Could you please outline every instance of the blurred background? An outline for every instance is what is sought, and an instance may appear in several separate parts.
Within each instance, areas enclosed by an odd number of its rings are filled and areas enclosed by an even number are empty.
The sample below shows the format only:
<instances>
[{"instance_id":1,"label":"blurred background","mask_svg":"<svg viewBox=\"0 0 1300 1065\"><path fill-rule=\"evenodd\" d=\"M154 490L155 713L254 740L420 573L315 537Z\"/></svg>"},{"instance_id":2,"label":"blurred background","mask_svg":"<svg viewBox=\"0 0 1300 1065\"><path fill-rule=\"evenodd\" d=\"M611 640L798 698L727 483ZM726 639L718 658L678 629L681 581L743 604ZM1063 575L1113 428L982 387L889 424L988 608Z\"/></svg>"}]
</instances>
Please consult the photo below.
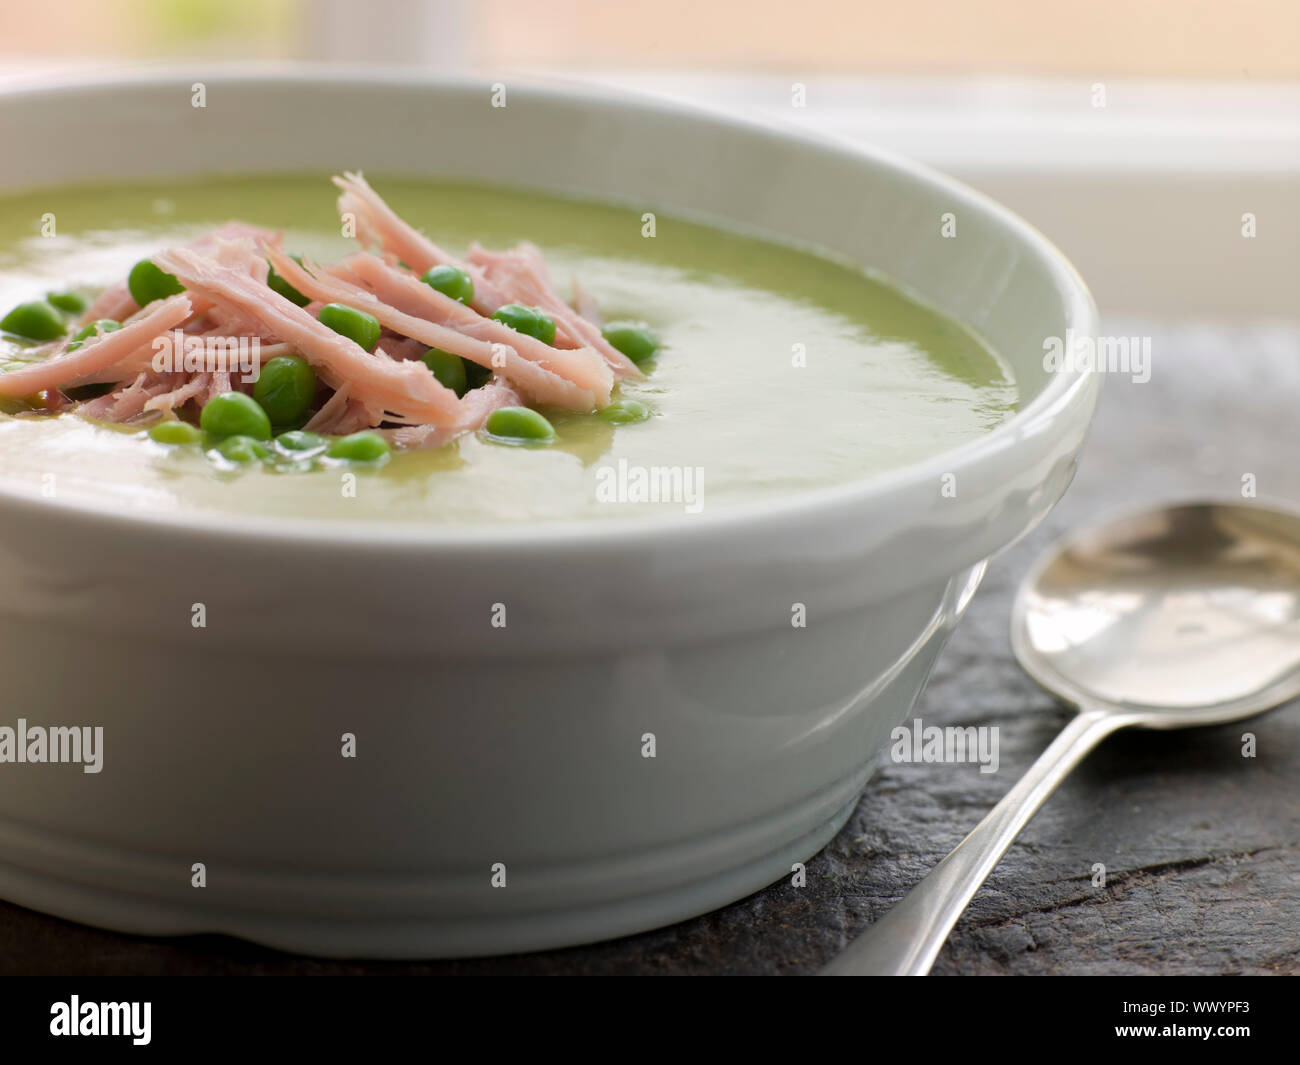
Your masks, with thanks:
<instances>
[{"instance_id":1,"label":"blurred background","mask_svg":"<svg viewBox=\"0 0 1300 1065\"><path fill-rule=\"evenodd\" d=\"M43 0L0 8L0 84L165 64L272 61L365 64L485 78L563 78L662 94L871 141L926 161L975 185L1018 210L1062 246L1089 280L1105 313L1295 317L1300 289L1300 1L1289 0L979 0L653 0L87 0ZM1246 214L1255 218L1255 236L1241 233Z\"/></svg>"},{"instance_id":2,"label":"blurred background","mask_svg":"<svg viewBox=\"0 0 1300 1065\"><path fill-rule=\"evenodd\" d=\"M198 57L386 60L485 69L507 64L558 70L601 67L917 73L999 73L1216 78L1295 78L1300 72L1300 13L1294 0L1093 0L1086 4L1056 0L911 0L906 4L837 0L653 0L365 0L46 0L34 5L8 4L0 18L5 53L18 58L161 58Z\"/></svg>"}]
</instances>

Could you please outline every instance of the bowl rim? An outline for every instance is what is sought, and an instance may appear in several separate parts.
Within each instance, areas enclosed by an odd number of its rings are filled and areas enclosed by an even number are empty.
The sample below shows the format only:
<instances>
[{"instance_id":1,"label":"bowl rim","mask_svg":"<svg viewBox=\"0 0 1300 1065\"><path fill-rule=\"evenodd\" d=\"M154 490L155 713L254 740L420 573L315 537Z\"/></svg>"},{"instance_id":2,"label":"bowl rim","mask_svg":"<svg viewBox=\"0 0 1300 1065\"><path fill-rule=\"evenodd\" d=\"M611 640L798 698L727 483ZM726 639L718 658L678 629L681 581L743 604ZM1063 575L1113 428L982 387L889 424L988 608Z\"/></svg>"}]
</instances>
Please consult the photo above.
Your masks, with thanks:
<instances>
[{"instance_id":1,"label":"bowl rim","mask_svg":"<svg viewBox=\"0 0 1300 1065\"><path fill-rule=\"evenodd\" d=\"M450 524L335 518L326 519L238 514L236 522L213 521L230 513L211 509L133 510L119 503L39 497L0 483L0 508L24 508L136 530L164 528L169 534L318 545L389 545L395 548L475 550L512 546L533 548L562 545L612 548L641 540L692 537L796 518L828 517L874 501L883 501L987 458L1038 432L1088 397L1098 369L1074 366L1054 373L1039 394L999 425L957 446L915 462L827 486L798 490L769 499L731 504L696 514ZM934 168L873 144L721 108L612 86L555 78L509 77L510 91L551 104L618 110L737 129L769 141L797 142L808 148L896 171L949 197L957 208L974 209L1013 235L1043 269L1062 302L1066 326L1077 336L1095 336L1098 318L1095 303L1082 277L1059 249L1030 223L988 196ZM29 99L137 89L173 89L178 78L245 87L288 85L336 90L341 83L379 90L426 90L480 94L501 77L430 74L421 70L350 64L236 62L186 66L162 65L140 70L36 76L0 86L0 107Z\"/></svg>"}]
</instances>

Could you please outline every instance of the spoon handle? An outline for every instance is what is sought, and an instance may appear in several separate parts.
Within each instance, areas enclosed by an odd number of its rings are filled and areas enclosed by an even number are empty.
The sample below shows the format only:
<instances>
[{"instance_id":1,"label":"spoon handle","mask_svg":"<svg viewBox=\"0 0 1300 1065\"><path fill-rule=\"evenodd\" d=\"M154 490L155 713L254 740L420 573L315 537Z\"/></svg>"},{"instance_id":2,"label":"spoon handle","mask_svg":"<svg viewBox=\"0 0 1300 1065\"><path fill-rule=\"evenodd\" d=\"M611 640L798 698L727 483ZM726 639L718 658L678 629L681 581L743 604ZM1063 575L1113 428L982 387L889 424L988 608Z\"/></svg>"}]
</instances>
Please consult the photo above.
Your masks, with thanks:
<instances>
[{"instance_id":1,"label":"spoon handle","mask_svg":"<svg viewBox=\"0 0 1300 1065\"><path fill-rule=\"evenodd\" d=\"M885 915L845 949L822 971L821 975L926 975L958 917L1014 839L1061 781L1101 739L1130 721L1124 715L1100 708L1082 710L1056 738L1018 782L962 842Z\"/></svg>"}]
</instances>

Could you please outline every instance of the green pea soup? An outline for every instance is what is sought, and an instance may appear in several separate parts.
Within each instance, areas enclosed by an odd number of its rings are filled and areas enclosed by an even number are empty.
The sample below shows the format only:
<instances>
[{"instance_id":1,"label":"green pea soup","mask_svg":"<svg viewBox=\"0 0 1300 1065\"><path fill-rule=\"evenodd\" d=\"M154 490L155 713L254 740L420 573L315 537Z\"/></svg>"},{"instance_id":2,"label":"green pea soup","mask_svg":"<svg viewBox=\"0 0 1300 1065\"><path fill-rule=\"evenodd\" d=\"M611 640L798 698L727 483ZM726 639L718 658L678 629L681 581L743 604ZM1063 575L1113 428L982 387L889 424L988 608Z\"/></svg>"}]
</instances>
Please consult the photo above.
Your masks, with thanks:
<instances>
[{"instance_id":1,"label":"green pea soup","mask_svg":"<svg viewBox=\"0 0 1300 1065\"><path fill-rule=\"evenodd\" d=\"M232 470L215 466L200 446L158 443L142 428L95 424L74 415L23 416L18 403L0 408L0 483L32 494L53 483L59 497L158 511L442 524L524 522L678 515L786 496L867 477L922 460L986 433L1016 411L1019 393L1009 367L973 333L857 265L751 234L659 212L654 237L642 236L642 209L561 199L506 188L371 176L398 214L456 254L473 241L498 249L529 239L543 249L556 287L567 298L575 278L606 319L647 323L662 348L643 365L645 379L623 381L614 396L635 417L543 410L557 432L552 442L506 447L486 432L464 436L442 448L395 451L386 461L358 470L327 462L289 474L255 461ZM139 259L233 219L284 231L286 249L330 261L356 250L341 231L327 174L58 188L0 198L0 310L72 288L94 289L122 280ZM657 470L692 485L698 505L646 497ZM0 364L24 357L23 344L0 336ZM42 235L42 218L54 215L55 236Z\"/></svg>"}]
</instances>

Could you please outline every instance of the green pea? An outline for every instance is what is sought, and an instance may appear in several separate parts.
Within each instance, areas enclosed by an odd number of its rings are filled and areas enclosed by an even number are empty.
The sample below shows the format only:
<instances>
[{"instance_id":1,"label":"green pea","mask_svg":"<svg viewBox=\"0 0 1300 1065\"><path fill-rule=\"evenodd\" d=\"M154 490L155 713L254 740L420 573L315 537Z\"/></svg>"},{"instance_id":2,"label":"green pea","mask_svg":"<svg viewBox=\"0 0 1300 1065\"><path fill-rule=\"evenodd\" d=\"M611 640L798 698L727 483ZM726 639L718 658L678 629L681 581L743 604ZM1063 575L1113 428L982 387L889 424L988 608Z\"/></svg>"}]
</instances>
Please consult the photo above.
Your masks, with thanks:
<instances>
[{"instance_id":1,"label":"green pea","mask_svg":"<svg viewBox=\"0 0 1300 1065\"><path fill-rule=\"evenodd\" d=\"M109 319L100 319L83 327L73 335L67 347L68 352L78 349L86 340L96 336L98 332L107 333L119 330L123 327L119 322Z\"/></svg>"},{"instance_id":2,"label":"green pea","mask_svg":"<svg viewBox=\"0 0 1300 1065\"><path fill-rule=\"evenodd\" d=\"M320 322L339 334L351 339L366 351L372 350L379 341L381 334L380 322L373 315L339 303L330 303L321 308L319 315Z\"/></svg>"},{"instance_id":3,"label":"green pea","mask_svg":"<svg viewBox=\"0 0 1300 1065\"><path fill-rule=\"evenodd\" d=\"M128 289L133 300L141 307L146 307L151 302L184 292L184 288L175 276L165 272L148 259L144 259L135 264L128 275Z\"/></svg>"},{"instance_id":4,"label":"green pea","mask_svg":"<svg viewBox=\"0 0 1300 1065\"><path fill-rule=\"evenodd\" d=\"M631 424L641 422L650 418L651 412L647 406L635 400L620 400L611 403L605 408L599 412L599 416L605 420L615 425Z\"/></svg>"},{"instance_id":5,"label":"green pea","mask_svg":"<svg viewBox=\"0 0 1300 1065\"><path fill-rule=\"evenodd\" d=\"M456 393L458 397L464 395L468 389L468 383L465 363L462 358L454 354L434 348L429 348L421 358L439 382Z\"/></svg>"},{"instance_id":6,"label":"green pea","mask_svg":"<svg viewBox=\"0 0 1300 1065\"><path fill-rule=\"evenodd\" d=\"M643 323L627 322L609 323L602 331L604 338L615 348L634 362L639 364L655 355L660 346L657 337Z\"/></svg>"},{"instance_id":7,"label":"green pea","mask_svg":"<svg viewBox=\"0 0 1300 1065\"><path fill-rule=\"evenodd\" d=\"M217 452L230 461L241 464L265 459L271 457L271 451L264 443L248 435L232 435L221 441L216 448Z\"/></svg>"},{"instance_id":8,"label":"green pea","mask_svg":"<svg viewBox=\"0 0 1300 1065\"><path fill-rule=\"evenodd\" d=\"M329 447L327 453L330 457L361 462L371 462L379 460L387 456L390 450L387 441L375 432L363 431L335 440Z\"/></svg>"},{"instance_id":9,"label":"green pea","mask_svg":"<svg viewBox=\"0 0 1300 1065\"><path fill-rule=\"evenodd\" d=\"M472 303L474 296L474 286L472 278L466 270L450 265L440 265L432 268L423 275L422 280L436 290L465 304Z\"/></svg>"},{"instance_id":10,"label":"green pea","mask_svg":"<svg viewBox=\"0 0 1300 1065\"><path fill-rule=\"evenodd\" d=\"M274 425L290 425L299 421L312 405L316 390L316 374L304 358L294 355L271 358L261 368L259 376L253 388L253 397L264 410Z\"/></svg>"},{"instance_id":11,"label":"green pea","mask_svg":"<svg viewBox=\"0 0 1300 1065\"><path fill-rule=\"evenodd\" d=\"M549 442L555 439L556 433L550 422L536 411L523 407L502 407L491 412L486 421L485 427L488 434L499 441L509 443L524 443Z\"/></svg>"},{"instance_id":12,"label":"green pea","mask_svg":"<svg viewBox=\"0 0 1300 1065\"><path fill-rule=\"evenodd\" d=\"M149 431L149 436L157 442L167 444L187 444L199 442L203 437L203 431L192 424L179 420L169 419L153 426Z\"/></svg>"},{"instance_id":13,"label":"green pea","mask_svg":"<svg viewBox=\"0 0 1300 1065\"><path fill-rule=\"evenodd\" d=\"M302 430L291 430L280 434L276 439L276 443L282 450L290 452L302 452L311 451L322 448L327 444L326 438L317 434Z\"/></svg>"},{"instance_id":14,"label":"green pea","mask_svg":"<svg viewBox=\"0 0 1300 1065\"><path fill-rule=\"evenodd\" d=\"M304 306L311 300L291 285L280 275L276 271L274 267L270 266L267 280L267 284L272 290L300 307ZM302 265L302 256L292 254L291 258L300 265Z\"/></svg>"},{"instance_id":15,"label":"green pea","mask_svg":"<svg viewBox=\"0 0 1300 1065\"><path fill-rule=\"evenodd\" d=\"M33 301L15 306L0 322L0 330L26 338L41 341L52 340L65 334L66 328L62 314L46 301Z\"/></svg>"},{"instance_id":16,"label":"green pea","mask_svg":"<svg viewBox=\"0 0 1300 1065\"><path fill-rule=\"evenodd\" d=\"M502 306L491 317L517 331L533 337L547 344L553 344L556 333L555 321L541 309L517 303L511 303Z\"/></svg>"},{"instance_id":17,"label":"green pea","mask_svg":"<svg viewBox=\"0 0 1300 1065\"><path fill-rule=\"evenodd\" d=\"M71 291L54 293L47 296L47 301L60 310L72 314L80 314L86 309L87 303L81 294Z\"/></svg>"},{"instance_id":18,"label":"green pea","mask_svg":"<svg viewBox=\"0 0 1300 1065\"><path fill-rule=\"evenodd\" d=\"M207 432L219 437L246 436L265 441L271 437L271 424L267 413L252 397L240 392L227 392L214 397L202 408L199 425Z\"/></svg>"}]
</instances>

